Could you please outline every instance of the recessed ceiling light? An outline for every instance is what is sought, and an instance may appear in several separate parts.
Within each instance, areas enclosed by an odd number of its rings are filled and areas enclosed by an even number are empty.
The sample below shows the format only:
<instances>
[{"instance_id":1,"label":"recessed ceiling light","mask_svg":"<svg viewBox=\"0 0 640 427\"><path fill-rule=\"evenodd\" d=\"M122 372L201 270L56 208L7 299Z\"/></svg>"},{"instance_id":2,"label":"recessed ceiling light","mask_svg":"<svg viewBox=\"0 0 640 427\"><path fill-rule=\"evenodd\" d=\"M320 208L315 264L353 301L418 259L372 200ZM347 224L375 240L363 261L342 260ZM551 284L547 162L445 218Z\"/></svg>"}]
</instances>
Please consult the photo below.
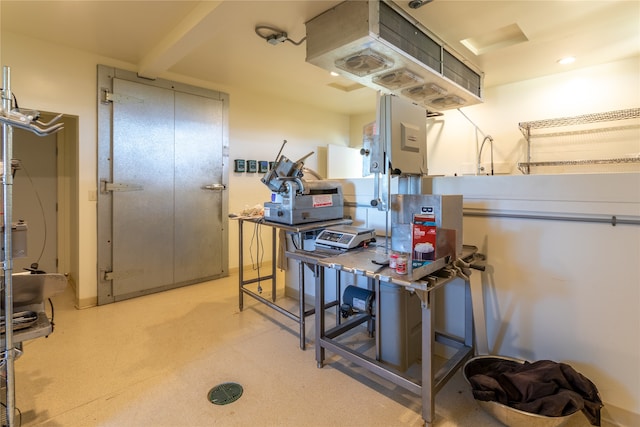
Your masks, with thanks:
<instances>
[{"instance_id":1,"label":"recessed ceiling light","mask_svg":"<svg viewBox=\"0 0 640 427\"><path fill-rule=\"evenodd\" d=\"M331 76L336 77L340 75L336 72L332 71L330 73Z\"/></svg>"},{"instance_id":2,"label":"recessed ceiling light","mask_svg":"<svg viewBox=\"0 0 640 427\"><path fill-rule=\"evenodd\" d=\"M568 56L560 59L557 61L559 64L564 65L570 64L574 62L575 62L576 58L572 56Z\"/></svg>"}]
</instances>

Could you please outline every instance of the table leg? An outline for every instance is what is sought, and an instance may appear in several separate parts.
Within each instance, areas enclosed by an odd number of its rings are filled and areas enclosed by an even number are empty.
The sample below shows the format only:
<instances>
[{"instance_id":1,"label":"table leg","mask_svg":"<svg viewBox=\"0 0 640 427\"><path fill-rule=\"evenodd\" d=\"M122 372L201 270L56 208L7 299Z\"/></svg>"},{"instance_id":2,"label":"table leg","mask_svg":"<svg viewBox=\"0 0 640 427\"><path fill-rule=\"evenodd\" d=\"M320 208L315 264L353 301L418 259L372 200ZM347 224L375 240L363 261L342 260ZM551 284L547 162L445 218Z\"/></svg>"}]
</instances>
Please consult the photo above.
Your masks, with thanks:
<instances>
[{"instance_id":1,"label":"table leg","mask_svg":"<svg viewBox=\"0 0 640 427\"><path fill-rule=\"evenodd\" d=\"M434 420L435 411L434 374L434 365L433 354L435 337L434 324L435 319L433 307L430 303L432 295L430 291L421 302L422 307L421 311L422 315L422 387L421 391L422 405L422 417L427 427L430 427Z\"/></svg>"},{"instance_id":2,"label":"table leg","mask_svg":"<svg viewBox=\"0 0 640 427\"><path fill-rule=\"evenodd\" d=\"M306 319L305 310L306 312L305 303L305 287L304 268L304 264L301 260L298 263L299 287L299 320L300 332L299 336L300 340L300 348L305 351L306 345Z\"/></svg>"},{"instance_id":3,"label":"table leg","mask_svg":"<svg viewBox=\"0 0 640 427\"><path fill-rule=\"evenodd\" d=\"M489 355L489 350L486 326L486 321L484 303L484 299L482 281L483 274L472 274L467 286L470 290L472 303L473 323L475 330L475 335L476 353L479 355Z\"/></svg>"},{"instance_id":4,"label":"table leg","mask_svg":"<svg viewBox=\"0 0 640 427\"><path fill-rule=\"evenodd\" d=\"M272 227L272 266L271 270L272 292L272 301L275 302L276 300L276 278L277 252L276 247L277 249L277 242L276 227Z\"/></svg>"},{"instance_id":5,"label":"table leg","mask_svg":"<svg viewBox=\"0 0 640 427\"><path fill-rule=\"evenodd\" d=\"M315 353L318 369L323 367L325 349L321 346L321 341L324 337L325 332L324 301L325 296L324 287L324 268L317 266L314 266L315 274Z\"/></svg>"},{"instance_id":6,"label":"table leg","mask_svg":"<svg viewBox=\"0 0 640 427\"><path fill-rule=\"evenodd\" d=\"M373 279L374 287L374 291L375 317L375 321L373 325L373 331L371 331L371 320L368 320L369 336L375 336L375 354L376 360L381 361L381 319L382 315L381 310L381 288L379 279Z\"/></svg>"},{"instance_id":7,"label":"table leg","mask_svg":"<svg viewBox=\"0 0 640 427\"><path fill-rule=\"evenodd\" d=\"M239 236L239 311L243 311L243 288L244 284L243 263L243 220L239 218L238 222Z\"/></svg>"},{"instance_id":8,"label":"table leg","mask_svg":"<svg viewBox=\"0 0 640 427\"><path fill-rule=\"evenodd\" d=\"M471 289L471 281L467 280L465 283L465 345L469 347L474 347L474 325L475 321L474 316L475 311L474 311L472 294Z\"/></svg>"},{"instance_id":9,"label":"table leg","mask_svg":"<svg viewBox=\"0 0 640 427\"><path fill-rule=\"evenodd\" d=\"M338 325L342 322L340 310L341 305L342 301L341 294L341 274L340 270L335 270L335 281L336 285L335 288L335 292L337 304L335 312L336 318L336 325Z\"/></svg>"}]
</instances>

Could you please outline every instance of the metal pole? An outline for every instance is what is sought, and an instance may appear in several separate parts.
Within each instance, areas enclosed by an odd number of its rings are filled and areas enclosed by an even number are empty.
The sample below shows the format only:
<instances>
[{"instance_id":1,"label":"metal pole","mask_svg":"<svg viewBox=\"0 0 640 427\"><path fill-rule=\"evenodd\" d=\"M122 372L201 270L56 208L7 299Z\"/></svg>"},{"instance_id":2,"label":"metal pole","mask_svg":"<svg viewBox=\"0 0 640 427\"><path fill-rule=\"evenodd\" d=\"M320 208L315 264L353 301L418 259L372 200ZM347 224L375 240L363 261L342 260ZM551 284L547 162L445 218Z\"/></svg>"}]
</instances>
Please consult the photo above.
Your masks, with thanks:
<instances>
[{"instance_id":1,"label":"metal pole","mask_svg":"<svg viewBox=\"0 0 640 427\"><path fill-rule=\"evenodd\" d=\"M239 240L239 245L238 243L239 249L239 311L241 312L243 309L243 295L245 282L244 282L243 259L243 222L244 222L243 218L238 218Z\"/></svg>"},{"instance_id":2,"label":"metal pole","mask_svg":"<svg viewBox=\"0 0 640 427\"><path fill-rule=\"evenodd\" d=\"M3 165L3 191L4 229L3 233L4 241L4 258L3 262L4 286L5 347L4 358L6 373L6 411L7 427L14 427L15 403L15 386L14 369L15 351L13 343L13 301L12 272L13 268L12 255L12 191L13 179L11 171L11 164L13 155L12 126L2 123L3 147L2 155ZM3 70L2 108L7 112L11 111L12 97L10 85L10 68L5 66Z\"/></svg>"}]
</instances>

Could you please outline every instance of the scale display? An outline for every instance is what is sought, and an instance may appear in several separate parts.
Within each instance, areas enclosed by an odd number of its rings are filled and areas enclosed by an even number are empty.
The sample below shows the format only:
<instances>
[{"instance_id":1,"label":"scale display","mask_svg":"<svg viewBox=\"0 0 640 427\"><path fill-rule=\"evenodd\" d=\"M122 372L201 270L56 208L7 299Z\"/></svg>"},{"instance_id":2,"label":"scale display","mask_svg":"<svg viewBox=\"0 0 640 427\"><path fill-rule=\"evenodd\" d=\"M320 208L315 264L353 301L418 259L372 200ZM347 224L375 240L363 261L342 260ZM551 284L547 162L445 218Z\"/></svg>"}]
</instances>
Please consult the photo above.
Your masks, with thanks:
<instances>
[{"instance_id":1,"label":"scale display","mask_svg":"<svg viewBox=\"0 0 640 427\"><path fill-rule=\"evenodd\" d=\"M329 228L320 232L315 241L316 245L327 247L343 249L351 249L359 247L366 243L375 239L375 230L355 227L343 226Z\"/></svg>"}]
</instances>

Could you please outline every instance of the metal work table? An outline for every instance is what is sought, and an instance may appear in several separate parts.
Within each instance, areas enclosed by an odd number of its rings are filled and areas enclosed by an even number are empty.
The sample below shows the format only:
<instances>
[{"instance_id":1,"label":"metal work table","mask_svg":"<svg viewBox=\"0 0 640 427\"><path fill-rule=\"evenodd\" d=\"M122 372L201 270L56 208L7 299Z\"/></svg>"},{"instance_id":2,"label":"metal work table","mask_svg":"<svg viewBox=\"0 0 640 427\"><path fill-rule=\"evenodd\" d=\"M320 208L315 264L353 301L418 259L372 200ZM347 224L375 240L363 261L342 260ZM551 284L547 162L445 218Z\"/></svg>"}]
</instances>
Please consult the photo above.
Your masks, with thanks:
<instances>
[{"instance_id":1,"label":"metal work table","mask_svg":"<svg viewBox=\"0 0 640 427\"><path fill-rule=\"evenodd\" d=\"M41 337L50 335L53 331L53 326L46 314L45 309L45 304L43 303L21 307L17 307L14 309L16 313L22 311L26 311L35 312L37 315L37 320L27 328L16 330L13 333L13 343L19 345L23 342ZM5 335L3 331L0 335L0 345L5 346Z\"/></svg>"},{"instance_id":2,"label":"metal work table","mask_svg":"<svg viewBox=\"0 0 640 427\"><path fill-rule=\"evenodd\" d=\"M326 349L420 396L422 400L422 417L428 427L433 423L435 414L435 395L453 375L474 353L473 314L471 296L470 281L465 279L464 312L465 316L464 337L454 337L435 330L435 308L432 303L431 293L451 282L458 276L450 264L445 263L444 259L434 261L426 276L418 280L412 280L406 275L398 275L390 268L372 263L383 255L371 247L346 252L336 256L317 255L308 251L288 251L287 256L306 264L314 269L316 290L315 307L316 312L315 321L315 349L318 368L323 367ZM324 311L321 304L325 297L325 269L333 270L338 275L342 272L354 273L369 278L373 283L375 294L375 313L380 313L380 282L399 285L409 292L415 292L421 300L422 338L421 351L422 356L421 381L413 379L380 361L380 316L374 315L375 326L376 354L375 359L354 350L336 340L343 333L369 319L357 318L337 325L332 329L326 330ZM455 348L456 352L437 372L433 357L435 342ZM471 261L478 250L474 247L465 246L461 258L467 262Z\"/></svg>"},{"instance_id":3,"label":"metal work table","mask_svg":"<svg viewBox=\"0 0 640 427\"><path fill-rule=\"evenodd\" d=\"M293 320L299 324L300 348L304 350L306 345L305 318L315 313L315 308L305 310L305 291L304 268L303 262L298 264L299 286L299 313L294 313L276 304L276 292L277 282L276 278L277 258L277 231L282 230L293 238L295 237L302 248L304 233L319 231L332 226L352 224L352 219L343 219L315 222L297 225L290 225L266 221L261 217L235 217L238 221L239 237L239 310L243 311L243 296L246 294ZM250 279L245 279L243 270L244 262L244 235L243 228L246 221L256 226L268 226L272 228L272 253L271 270L269 274L263 276L259 275ZM263 297L245 286L254 283L271 280L271 301Z\"/></svg>"},{"instance_id":4,"label":"metal work table","mask_svg":"<svg viewBox=\"0 0 640 427\"><path fill-rule=\"evenodd\" d=\"M12 339L13 343L19 344L26 341L50 335L53 331L53 325L51 321L47 316L45 309L45 300L54 295L63 292L67 285L67 279L64 275L56 273L44 274L38 274L18 273L12 275L13 283L13 313L26 312L31 312L37 314L37 319L27 327L20 329L14 329ZM0 335L0 345L5 346L5 334L3 331ZM4 322L4 304L0 313ZM1 282L5 277L0 277Z\"/></svg>"}]
</instances>

